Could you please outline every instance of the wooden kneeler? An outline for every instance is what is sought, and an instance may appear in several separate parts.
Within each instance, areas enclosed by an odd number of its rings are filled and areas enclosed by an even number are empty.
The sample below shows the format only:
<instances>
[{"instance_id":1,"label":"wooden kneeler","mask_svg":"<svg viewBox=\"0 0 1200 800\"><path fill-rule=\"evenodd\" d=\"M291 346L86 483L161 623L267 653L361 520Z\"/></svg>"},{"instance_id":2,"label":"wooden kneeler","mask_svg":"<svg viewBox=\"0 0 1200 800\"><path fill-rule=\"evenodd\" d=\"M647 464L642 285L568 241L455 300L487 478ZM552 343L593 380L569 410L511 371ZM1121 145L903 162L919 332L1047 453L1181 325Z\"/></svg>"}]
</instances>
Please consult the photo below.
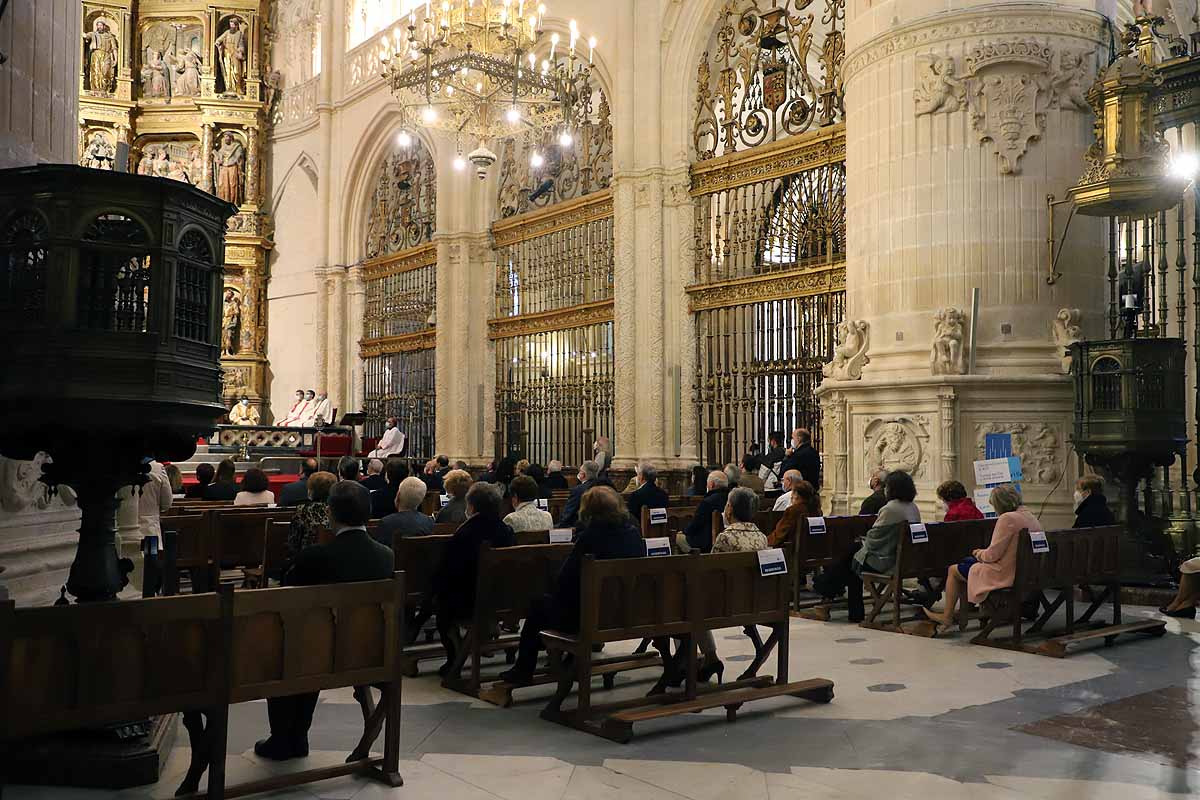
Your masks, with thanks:
<instances>
[{"instance_id":1,"label":"wooden kneeler","mask_svg":"<svg viewBox=\"0 0 1200 800\"><path fill-rule=\"evenodd\" d=\"M582 570L580 632L545 631L542 636L558 679L558 690L542 712L542 718L623 743L630 741L635 723L723 706L731 722L742 704L753 700L788 695L826 703L833 698L833 682L822 678L788 683L788 580L786 575L760 576L757 553L738 553L611 560L585 559ZM591 704L592 646L599 643L673 636L682 640L686 663L685 691L595 705ZM702 631L762 624L773 630L764 652L778 652L778 677L752 675L725 684L697 686L695 640ZM577 684L575 708L563 710L563 703Z\"/></svg>"}]
</instances>

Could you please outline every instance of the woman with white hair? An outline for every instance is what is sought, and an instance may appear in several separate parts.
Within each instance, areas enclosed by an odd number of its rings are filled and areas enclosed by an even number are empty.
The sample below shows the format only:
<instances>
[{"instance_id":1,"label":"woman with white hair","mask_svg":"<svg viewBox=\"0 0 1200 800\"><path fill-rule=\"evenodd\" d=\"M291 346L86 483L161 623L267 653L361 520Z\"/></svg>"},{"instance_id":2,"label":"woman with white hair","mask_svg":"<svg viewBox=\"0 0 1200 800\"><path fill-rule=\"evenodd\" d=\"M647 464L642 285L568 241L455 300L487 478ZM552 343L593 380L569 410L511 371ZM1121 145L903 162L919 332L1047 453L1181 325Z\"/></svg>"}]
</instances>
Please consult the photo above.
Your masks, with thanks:
<instances>
[{"instance_id":1,"label":"woman with white hair","mask_svg":"<svg viewBox=\"0 0 1200 800\"><path fill-rule=\"evenodd\" d=\"M1041 523L1022 504L1021 495L1012 484L1003 484L992 489L989 502L999 515L988 548L975 550L970 557L949 566L946 581L946 595L944 609L940 614L924 608L925 615L940 626L952 625L956 605L965 588L967 600L975 605L983 602L991 591L1013 587L1021 530L1041 530Z\"/></svg>"}]
</instances>

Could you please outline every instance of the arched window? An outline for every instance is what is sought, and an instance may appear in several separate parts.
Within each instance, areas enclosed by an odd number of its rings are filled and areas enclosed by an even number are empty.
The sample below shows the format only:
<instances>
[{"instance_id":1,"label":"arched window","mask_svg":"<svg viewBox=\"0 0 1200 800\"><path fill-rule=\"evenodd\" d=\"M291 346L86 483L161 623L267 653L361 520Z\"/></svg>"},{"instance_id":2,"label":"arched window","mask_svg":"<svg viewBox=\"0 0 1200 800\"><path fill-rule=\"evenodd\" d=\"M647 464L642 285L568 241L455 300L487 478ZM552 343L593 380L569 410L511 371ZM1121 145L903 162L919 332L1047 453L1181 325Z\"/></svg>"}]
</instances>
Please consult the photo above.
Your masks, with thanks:
<instances>
[{"instance_id":1,"label":"arched window","mask_svg":"<svg viewBox=\"0 0 1200 800\"><path fill-rule=\"evenodd\" d=\"M17 315L29 322L44 321L46 301L46 281L48 228L42 216L34 211L22 211L12 216L0 234L0 313Z\"/></svg>"},{"instance_id":2,"label":"arched window","mask_svg":"<svg viewBox=\"0 0 1200 800\"><path fill-rule=\"evenodd\" d=\"M151 259L148 251L149 237L146 230L139 222L121 214L104 214L93 220L84 233L86 244L82 247L77 302L79 327L86 329L143 333L149 331L151 268Z\"/></svg>"},{"instance_id":3,"label":"arched window","mask_svg":"<svg viewBox=\"0 0 1200 800\"><path fill-rule=\"evenodd\" d=\"M1118 361L1110 357L1101 357L1092 365L1092 411L1120 410L1122 406L1121 373L1121 366Z\"/></svg>"},{"instance_id":4,"label":"arched window","mask_svg":"<svg viewBox=\"0 0 1200 800\"><path fill-rule=\"evenodd\" d=\"M175 296L175 335L193 341L211 343L211 327L209 313L213 281L214 259L212 248L208 240L200 231L193 229L185 232L179 241Z\"/></svg>"},{"instance_id":5,"label":"arched window","mask_svg":"<svg viewBox=\"0 0 1200 800\"><path fill-rule=\"evenodd\" d=\"M426 4L425 0L350 0L347 5L348 14L346 21L346 49L351 49L362 43L420 6L422 10Z\"/></svg>"}]
</instances>

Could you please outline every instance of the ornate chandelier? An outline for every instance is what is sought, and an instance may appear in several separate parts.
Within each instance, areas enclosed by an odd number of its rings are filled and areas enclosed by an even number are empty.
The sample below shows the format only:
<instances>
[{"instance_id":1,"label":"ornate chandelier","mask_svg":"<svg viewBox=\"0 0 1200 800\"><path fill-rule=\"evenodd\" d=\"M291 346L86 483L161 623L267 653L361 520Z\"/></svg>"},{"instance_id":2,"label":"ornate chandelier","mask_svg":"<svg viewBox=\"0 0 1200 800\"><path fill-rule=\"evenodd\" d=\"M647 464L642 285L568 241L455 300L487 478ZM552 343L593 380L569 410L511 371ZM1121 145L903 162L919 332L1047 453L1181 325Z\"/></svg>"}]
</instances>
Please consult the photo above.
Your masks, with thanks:
<instances>
[{"instance_id":1,"label":"ornate chandelier","mask_svg":"<svg viewBox=\"0 0 1200 800\"><path fill-rule=\"evenodd\" d=\"M478 145L466 158L474 164L482 180L497 157L486 144L529 132L541 137L556 134L560 145L569 147L578 128L588 122L593 91L591 76L596 39L588 39L585 57L575 21L571 20L567 41L552 33L548 50L541 45L546 6L516 0L445 0L439 3L429 2L409 14L406 25L397 26L390 40L390 52L382 57L384 76L401 106L401 126L447 130L457 135L459 151L456 167L466 166L461 154L464 142ZM535 151L531 158L537 163L543 156ZM408 138L407 130L401 131L401 143Z\"/></svg>"}]
</instances>

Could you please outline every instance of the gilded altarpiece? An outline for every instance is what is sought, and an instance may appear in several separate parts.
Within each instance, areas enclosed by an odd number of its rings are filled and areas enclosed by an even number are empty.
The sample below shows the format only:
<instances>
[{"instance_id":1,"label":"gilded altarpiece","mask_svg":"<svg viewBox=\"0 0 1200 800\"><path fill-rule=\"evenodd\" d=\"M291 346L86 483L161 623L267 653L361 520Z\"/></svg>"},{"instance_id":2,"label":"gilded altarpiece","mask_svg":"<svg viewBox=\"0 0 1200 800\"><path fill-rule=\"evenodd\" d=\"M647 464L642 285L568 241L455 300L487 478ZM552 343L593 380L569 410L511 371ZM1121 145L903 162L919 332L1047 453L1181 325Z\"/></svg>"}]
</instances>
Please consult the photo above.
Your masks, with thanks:
<instances>
[{"instance_id":1,"label":"gilded altarpiece","mask_svg":"<svg viewBox=\"0 0 1200 800\"><path fill-rule=\"evenodd\" d=\"M820 442L820 408L813 395L834 352L845 310L845 142L841 76L844 0L795 0L774 5L766 0L727 3L698 68L693 141L697 158L691 169L691 192L695 214L695 271L687 292L696 328L697 372L690 392L698 422L700 458L715 466L739 459L752 443L766 446L769 434L806 426Z\"/></svg>"},{"instance_id":2,"label":"gilded altarpiece","mask_svg":"<svg viewBox=\"0 0 1200 800\"><path fill-rule=\"evenodd\" d=\"M271 0L229 0L216 4L193 0L87 0L81 4L83 31L79 92L79 163L88 167L126 171L189 183L238 205L239 213L230 220L227 235L222 333L223 399L228 407L245 395L267 420L266 283L272 232L271 219L262 211L268 110L273 98L267 16Z\"/></svg>"},{"instance_id":3,"label":"gilded altarpiece","mask_svg":"<svg viewBox=\"0 0 1200 800\"><path fill-rule=\"evenodd\" d=\"M406 455L423 458L435 455L436 395L436 338L437 250L431 240L436 218L436 176L432 156L418 139L406 147L398 147L383 159L376 170L366 221L363 270L366 294L360 354L364 369L364 410L369 417L363 432L368 436L380 436L386 418L395 417L407 437Z\"/></svg>"}]
</instances>

